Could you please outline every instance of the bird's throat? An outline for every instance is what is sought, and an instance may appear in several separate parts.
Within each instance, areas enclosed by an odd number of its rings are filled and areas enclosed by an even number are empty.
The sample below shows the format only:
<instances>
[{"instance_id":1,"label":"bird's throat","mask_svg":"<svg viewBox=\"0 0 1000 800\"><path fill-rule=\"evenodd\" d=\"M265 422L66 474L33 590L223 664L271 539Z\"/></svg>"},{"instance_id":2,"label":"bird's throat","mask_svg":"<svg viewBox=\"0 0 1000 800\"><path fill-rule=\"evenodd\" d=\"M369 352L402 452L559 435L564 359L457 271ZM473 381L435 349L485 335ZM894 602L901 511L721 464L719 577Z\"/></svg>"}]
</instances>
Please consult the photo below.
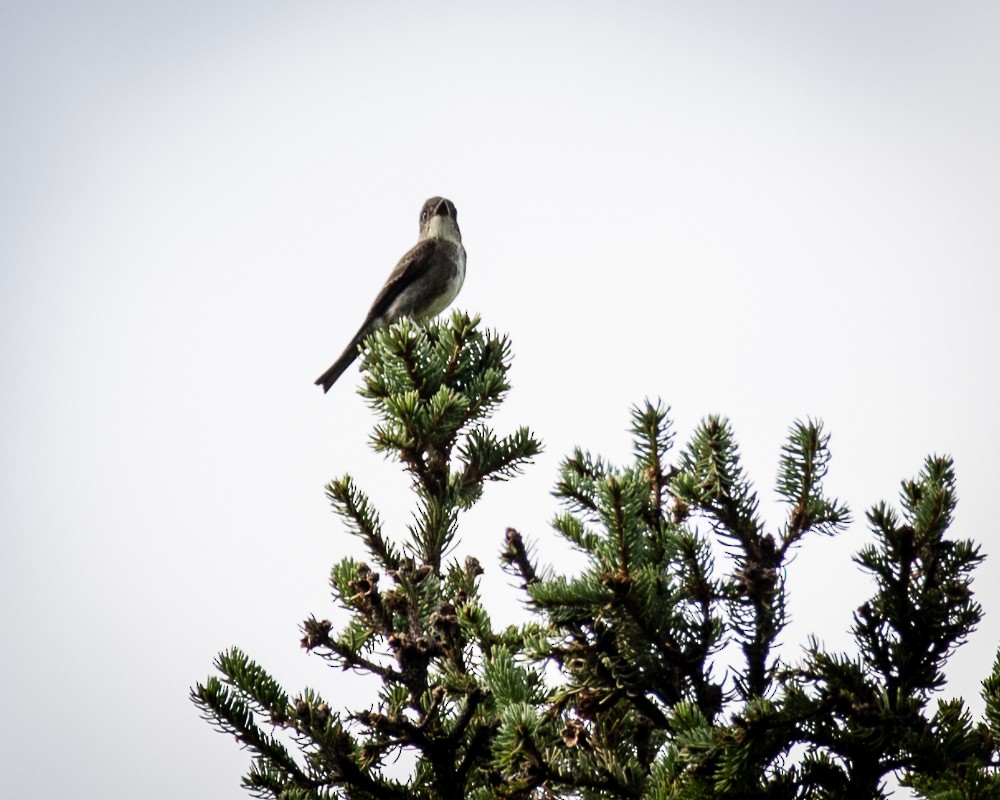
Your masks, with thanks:
<instances>
[{"instance_id":1,"label":"bird's throat","mask_svg":"<svg viewBox=\"0 0 1000 800\"><path fill-rule=\"evenodd\" d=\"M450 217L442 215L435 215L428 221L424 237L422 238L438 238L457 243L461 243L461 235L455 220Z\"/></svg>"}]
</instances>

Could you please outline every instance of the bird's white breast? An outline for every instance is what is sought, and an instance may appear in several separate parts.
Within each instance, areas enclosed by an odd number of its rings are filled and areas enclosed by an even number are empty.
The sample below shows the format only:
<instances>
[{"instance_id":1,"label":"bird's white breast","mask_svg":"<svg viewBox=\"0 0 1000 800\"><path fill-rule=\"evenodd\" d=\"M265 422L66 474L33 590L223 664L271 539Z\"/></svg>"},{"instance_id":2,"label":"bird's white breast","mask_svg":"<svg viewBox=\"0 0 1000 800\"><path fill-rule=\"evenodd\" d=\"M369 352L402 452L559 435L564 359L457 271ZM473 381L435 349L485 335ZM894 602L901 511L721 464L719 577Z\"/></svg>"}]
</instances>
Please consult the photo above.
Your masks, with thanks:
<instances>
[{"instance_id":1,"label":"bird's white breast","mask_svg":"<svg viewBox=\"0 0 1000 800\"><path fill-rule=\"evenodd\" d=\"M466 254L460 239L452 239L448 238L440 245L449 248L454 248L454 256L455 272L450 276L444 291L438 296L426 312L427 317L435 316L446 309L452 302L459 292L464 282L466 267Z\"/></svg>"}]
</instances>

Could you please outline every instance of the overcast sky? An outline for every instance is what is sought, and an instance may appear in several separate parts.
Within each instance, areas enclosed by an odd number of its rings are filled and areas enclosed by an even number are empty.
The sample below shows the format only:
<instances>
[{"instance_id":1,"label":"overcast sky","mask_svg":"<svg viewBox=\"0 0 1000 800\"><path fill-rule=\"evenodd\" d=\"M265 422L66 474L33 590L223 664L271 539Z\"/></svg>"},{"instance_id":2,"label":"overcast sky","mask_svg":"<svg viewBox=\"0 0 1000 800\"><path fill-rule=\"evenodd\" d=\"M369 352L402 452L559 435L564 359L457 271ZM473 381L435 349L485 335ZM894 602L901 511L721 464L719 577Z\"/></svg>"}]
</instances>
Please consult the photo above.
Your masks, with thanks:
<instances>
[{"instance_id":1,"label":"overcast sky","mask_svg":"<svg viewBox=\"0 0 1000 800\"><path fill-rule=\"evenodd\" d=\"M548 448L519 481L489 486L485 501L462 519L460 555L479 555L497 625L524 617L495 559L508 524L536 541L543 559L563 558L550 528L557 463L577 444L621 462L629 457L628 407L649 395L672 405L680 442L708 412L730 416L774 526L773 482L781 443L794 418L821 417L834 438L829 490L853 506L857 523L839 540L807 540L789 574L793 623L783 638L790 658L813 632L833 648L849 648L851 615L871 589L849 558L868 540L863 510L896 494L932 451L956 457L960 497L956 536L975 538L990 556L976 583L986 622L950 664L948 693L966 695L975 710L1000 637L1000 548L994 527L1000 438L998 375L1000 222L1000 5L990 2L603 3L59 2L8 0L0 10L0 536L0 672L6 691L0 765L9 797L237 798L248 756L201 721L185 696L221 648L238 643L294 691L313 685L338 707L350 702L341 677L298 649L300 620L332 615L326 583L331 564L356 548L327 507L322 485L349 470L401 531L411 507L405 478L367 448L371 421L352 368L326 397L311 382L341 352L397 259L415 240L421 202L438 193L455 201L469 257L467 280L457 303L514 340L511 399L495 421L500 432L528 423Z\"/></svg>"}]
</instances>

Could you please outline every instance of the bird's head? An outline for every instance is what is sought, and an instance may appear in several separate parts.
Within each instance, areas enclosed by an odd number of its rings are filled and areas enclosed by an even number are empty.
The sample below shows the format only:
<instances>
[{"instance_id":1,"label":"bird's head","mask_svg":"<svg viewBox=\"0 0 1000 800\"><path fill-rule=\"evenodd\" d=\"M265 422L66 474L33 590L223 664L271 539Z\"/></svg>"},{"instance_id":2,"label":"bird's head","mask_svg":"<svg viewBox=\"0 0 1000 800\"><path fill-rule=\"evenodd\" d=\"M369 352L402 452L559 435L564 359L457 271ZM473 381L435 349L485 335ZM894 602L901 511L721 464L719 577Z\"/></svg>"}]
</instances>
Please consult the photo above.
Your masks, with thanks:
<instances>
[{"instance_id":1,"label":"bird's head","mask_svg":"<svg viewBox=\"0 0 1000 800\"><path fill-rule=\"evenodd\" d=\"M422 208L420 216L420 239L435 238L441 238L461 242L461 235L457 220L457 211L455 206L450 200L440 197L432 197L425 202Z\"/></svg>"}]
</instances>

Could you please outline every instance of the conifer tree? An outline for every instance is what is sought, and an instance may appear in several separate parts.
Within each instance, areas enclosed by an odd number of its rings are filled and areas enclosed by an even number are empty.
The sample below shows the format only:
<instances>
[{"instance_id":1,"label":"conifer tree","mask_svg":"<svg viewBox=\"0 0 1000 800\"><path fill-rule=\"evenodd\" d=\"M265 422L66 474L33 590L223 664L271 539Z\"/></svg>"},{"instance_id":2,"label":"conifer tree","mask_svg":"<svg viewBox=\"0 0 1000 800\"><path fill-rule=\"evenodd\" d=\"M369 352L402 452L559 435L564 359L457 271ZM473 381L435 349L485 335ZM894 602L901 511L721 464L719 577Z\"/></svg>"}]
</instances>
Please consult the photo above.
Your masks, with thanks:
<instances>
[{"instance_id":1,"label":"conifer tree","mask_svg":"<svg viewBox=\"0 0 1000 800\"><path fill-rule=\"evenodd\" d=\"M254 795L290 800L396 798L879 798L891 774L925 798L1000 798L996 738L1000 732L1000 657L983 684L986 718L975 722L961 700L940 699L944 663L982 619L969 585L982 553L971 541L947 538L956 500L953 464L945 457L929 457L918 476L902 485L900 510L881 503L866 514L874 538L854 559L873 578L874 595L854 613L855 654L829 653L814 639L796 661L776 645L789 616L785 577L792 554L813 535L835 536L851 522L849 509L822 489L830 459L829 438L818 421L795 422L783 447L776 489L787 510L782 524L772 529L760 516L758 495L742 468L732 426L723 418L707 417L675 459L668 410L650 401L632 410L633 461L620 467L579 449L563 462L555 493L566 509L554 521L555 532L584 556L585 567L570 576L536 564L522 535L508 528L500 561L520 585L536 620L498 629L480 600L477 583L487 557L449 560L461 513L480 498L486 481L512 478L541 448L526 427L499 438L485 423L508 390L509 343L460 312L449 320L420 327L405 320L370 337L364 344L362 393L377 416L372 446L398 461L411 476L417 506L406 534L385 532L374 504L348 475L328 484L332 507L369 552L367 561L345 558L331 570L332 595L351 617L341 630L314 616L303 623L303 647L333 665L375 676L382 689L354 710L332 708L314 689L291 696L238 647L219 654L216 675L195 686L191 696L208 720L252 751L254 761L243 783ZM390 766L404 751L413 758L408 776Z\"/></svg>"},{"instance_id":2,"label":"conifer tree","mask_svg":"<svg viewBox=\"0 0 1000 800\"><path fill-rule=\"evenodd\" d=\"M497 726L496 687L506 678L521 687L532 683L513 667L511 653L522 650L520 635L496 634L478 596L479 562L472 556L462 564L446 561L457 532L459 515L481 496L485 482L512 477L541 447L526 427L500 438L484 423L508 390L509 345L507 339L480 330L478 320L456 312L449 323L418 327L406 319L368 338L363 356L364 395L378 418L372 439L374 449L398 460L411 477L417 506L406 535L386 535L376 507L348 475L327 485L328 498L350 532L362 540L371 561L344 559L333 567L330 581L335 600L353 615L343 630L334 631L329 620L310 618L303 623L302 647L339 667L379 677L381 692L351 712L334 710L316 690L306 690L293 698L237 647L220 654L215 665L222 674L194 688L192 697L210 721L251 749L256 757L243 785L259 796L289 798L353 798L462 800L487 783ZM384 767L405 751L416 758L410 781L393 778ZM535 705L542 695L528 692Z\"/></svg>"},{"instance_id":3,"label":"conifer tree","mask_svg":"<svg viewBox=\"0 0 1000 800\"><path fill-rule=\"evenodd\" d=\"M933 713L927 712L931 695L943 686L942 665L981 620L981 609L970 591L971 572L983 557L974 543L946 538L956 500L951 459L931 456L917 478L902 483L901 514L882 503L866 515L875 538L855 559L874 578L875 594L855 612L856 655L830 654L812 639L801 663L785 663L776 651L776 639L787 621L785 579L790 555L808 534L835 535L851 521L847 507L822 491L829 460L829 438L818 421L795 422L782 451L776 488L788 511L782 526L770 533L758 514L759 499L743 471L730 424L717 416L705 419L673 466L667 463L673 439L665 409L648 403L633 411L634 463L619 469L580 450L565 461L556 491L568 510L555 521L556 530L587 557L588 567L572 578L541 571L527 559L521 538L510 533L506 559L521 577L535 609L546 616L549 636L532 656L556 661L564 680L525 731L516 772L525 788L543 787L561 798L882 798L890 773L925 797L1000 798L996 743L1000 706L1000 660L985 683L986 721L974 723L961 700L939 700ZM720 664L731 669L731 681L722 680Z\"/></svg>"}]
</instances>

